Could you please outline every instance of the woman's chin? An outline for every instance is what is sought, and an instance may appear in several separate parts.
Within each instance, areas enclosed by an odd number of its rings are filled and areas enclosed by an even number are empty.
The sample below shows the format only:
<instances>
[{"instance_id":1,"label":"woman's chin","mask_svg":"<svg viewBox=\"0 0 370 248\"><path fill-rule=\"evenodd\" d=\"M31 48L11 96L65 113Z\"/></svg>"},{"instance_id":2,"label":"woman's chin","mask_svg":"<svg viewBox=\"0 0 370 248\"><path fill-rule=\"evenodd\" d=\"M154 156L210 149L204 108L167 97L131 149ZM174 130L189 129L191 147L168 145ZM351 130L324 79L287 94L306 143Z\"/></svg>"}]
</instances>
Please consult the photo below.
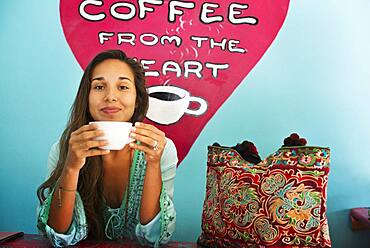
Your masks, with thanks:
<instances>
[{"instance_id":1,"label":"woman's chin","mask_svg":"<svg viewBox=\"0 0 370 248\"><path fill-rule=\"evenodd\" d=\"M116 113L112 113L98 112L100 113L95 113L95 115L92 115L94 121L113 121L126 122L130 122L131 116L128 115L130 114L125 114L121 112Z\"/></svg>"},{"instance_id":2,"label":"woman's chin","mask_svg":"<svg viewBox=\"0 0 370 248\"><path fill-rule=\"evenodd\" d=\"M113 116L106 116L104 117L96 118L95 121L109 121L124 122L128 122L130 121L125 119L127 118L120 118Z\"/></svg>"}]
</instances>

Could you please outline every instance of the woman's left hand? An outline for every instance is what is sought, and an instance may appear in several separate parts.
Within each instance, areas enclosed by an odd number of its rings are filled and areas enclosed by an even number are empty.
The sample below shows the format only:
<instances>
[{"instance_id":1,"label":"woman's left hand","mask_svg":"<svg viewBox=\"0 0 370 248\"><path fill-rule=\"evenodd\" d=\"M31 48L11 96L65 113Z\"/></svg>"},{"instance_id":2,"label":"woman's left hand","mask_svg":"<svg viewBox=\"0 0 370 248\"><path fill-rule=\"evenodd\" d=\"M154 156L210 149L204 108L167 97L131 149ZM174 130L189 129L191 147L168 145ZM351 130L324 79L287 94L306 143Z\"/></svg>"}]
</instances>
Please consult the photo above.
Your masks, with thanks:
<instances>
[{"instance_id":1,"label":"woman's left hand","mask_svg":"<svg viewBox=\"0 0 370 248\"><path fill-rule=\"evenodd\" d=\"M130 137L135 140L140 142L140 144L133 142L129 143L131 148L140 150L144 152L146 159L147 163L155 165L160 166L160 161L164 148L166 144L165 133L152 125L140 122L136 122L134 127L131 132Z\"/></svg>"}]
</instances>

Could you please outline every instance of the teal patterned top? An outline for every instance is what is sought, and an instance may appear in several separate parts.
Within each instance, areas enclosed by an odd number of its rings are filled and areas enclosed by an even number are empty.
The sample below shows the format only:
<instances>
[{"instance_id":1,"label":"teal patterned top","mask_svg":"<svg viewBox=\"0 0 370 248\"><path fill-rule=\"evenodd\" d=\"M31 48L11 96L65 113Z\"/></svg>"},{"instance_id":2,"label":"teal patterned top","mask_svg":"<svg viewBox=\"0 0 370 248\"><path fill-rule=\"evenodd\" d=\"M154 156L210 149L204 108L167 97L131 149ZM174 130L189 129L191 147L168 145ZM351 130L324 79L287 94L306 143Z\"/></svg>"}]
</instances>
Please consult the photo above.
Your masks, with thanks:
<instances>
[{"instance_id":1,"label":"teal patterned top","mask_svg":"<svg viewBox=\"0 0 370 248\"><path fill-rule=\"evenodd\" d=\"M140 151L136 150L130 171L130 179L129 192L126 191L121 206L114 210L107 205L104 211L105 233L107 238L112 240L129 238L138 240L142 245L157 247L168 242L175 228L176 214L173 202L174 183L174 179L176 172L176 167L178 160L175 146L171 139L167 139L167 143L162 156L161 160L162 182L162 191L160 197L160 212L147 225L142 225L139 220L139 212L146 168L146 163L144 153ZM40 207L38 213L37 227L41 233L46 235L54 247L62 247L75 244L81 240L86 239L88 232L88 227L82 200L78 192L76 194L75 206L71 225L66 233L58 233L49 226L47 224L53 192L52 190L45 201ZM59 157L59 145L57 143L52 146L48 160L49 174L55 167Z\"/></svg>"}]
</instances>

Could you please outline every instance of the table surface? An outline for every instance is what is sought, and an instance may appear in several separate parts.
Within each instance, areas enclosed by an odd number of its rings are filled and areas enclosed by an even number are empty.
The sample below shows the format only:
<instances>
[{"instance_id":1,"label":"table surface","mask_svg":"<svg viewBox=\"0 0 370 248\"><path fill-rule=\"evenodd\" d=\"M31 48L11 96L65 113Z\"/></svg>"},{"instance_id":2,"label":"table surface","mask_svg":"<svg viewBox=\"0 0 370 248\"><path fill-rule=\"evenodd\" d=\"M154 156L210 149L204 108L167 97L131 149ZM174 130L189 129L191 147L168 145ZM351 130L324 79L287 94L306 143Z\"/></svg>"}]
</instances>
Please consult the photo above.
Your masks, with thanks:
<instances>
[{"instance_id":1,"label":"table surface","mask_svg":"<svg viewBox=\"0 0 370 248\"><path fill-rule=\"evenodd\" d=\"M42 248L51 247L49 240L41 235L33 234L24 234L22 237L0 244L0 248L19 248L23 247ZM71 247L91 248L96 247L110 248L123 247L142 247L138 243L131 241L126 241L122 240L116 241L105 241L101 242L89 240L85 240L80 242L76 245ZM179 247L184 248L199 247L196 243L184 242L178 242L172 241L162 247L171 248Z\"/></svg>"}]
</instances>

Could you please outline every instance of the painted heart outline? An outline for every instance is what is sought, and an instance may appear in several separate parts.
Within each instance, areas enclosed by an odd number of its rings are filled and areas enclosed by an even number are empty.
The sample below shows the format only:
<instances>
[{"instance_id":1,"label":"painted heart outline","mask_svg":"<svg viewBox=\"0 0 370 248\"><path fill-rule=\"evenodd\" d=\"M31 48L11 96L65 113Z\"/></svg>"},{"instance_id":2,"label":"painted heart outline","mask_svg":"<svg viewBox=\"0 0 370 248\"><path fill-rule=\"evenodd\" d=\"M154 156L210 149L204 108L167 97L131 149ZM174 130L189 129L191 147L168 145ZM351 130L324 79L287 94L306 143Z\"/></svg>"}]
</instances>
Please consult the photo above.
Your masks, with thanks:
<instances>
[{"instance_id":1,"label":"painted heart outline","mask_svg":"<svg viewBox=\"0 0 370 248\"><path fill-rule=\"evenodd\" d=\"M98 53L107 49L121 49L129 56L137 58L146 65L147 81L149 88L162 85L175 87L187 91L192 99L202 98L206 103L206 109L198 115L192 114L199 109L204 102L194 102L188 101L188 110L177 120L168 120L164 126L146 118L146 122L154 124L162 130L173 140L177 147L179 160L181 162L206 124L258 62L276 37L286 17L290 0L211 1L189 1L147 0L129 1L111 0L107 1L91 0L60 0L60 14L63 31L69 45L80 66L84 69L92 58ZM162 110L165 117L173 113ZM171 43L168 38L175 38Z\"/></svg>"}]
</instances>

